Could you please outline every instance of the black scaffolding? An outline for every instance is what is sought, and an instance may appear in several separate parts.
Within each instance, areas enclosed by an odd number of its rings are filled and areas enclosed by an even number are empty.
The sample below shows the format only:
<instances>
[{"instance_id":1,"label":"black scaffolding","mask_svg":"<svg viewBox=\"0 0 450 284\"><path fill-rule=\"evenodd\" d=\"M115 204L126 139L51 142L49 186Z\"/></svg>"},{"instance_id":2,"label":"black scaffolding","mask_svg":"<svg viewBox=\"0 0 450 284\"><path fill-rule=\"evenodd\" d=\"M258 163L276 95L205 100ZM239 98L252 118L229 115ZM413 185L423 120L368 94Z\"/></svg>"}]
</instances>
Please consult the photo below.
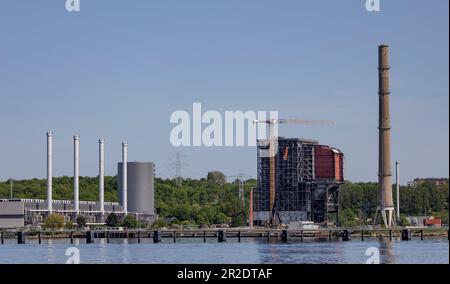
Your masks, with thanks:
<instances>
[{"instance_id":1,"label":"black scaffolding","mask_svg":"<svg viewBox=\"0 0 450 284\"><path fill-rule=\"evenodd\" d=\"M340 183L332 179L324 180L315 178L315 156L314 151L319 142L311 140L293 138L283 138L279 137L278 142L275 160L275 196L274 211L278 213L280 223L283 223L294 220L283 220L283 212L298 212L297 215L291 213L290 218L296 218L296 221L312 221L315 223L327 223L332 213L334 215L338 224L338 196ZM269 147L268 140L258 140L257 176L258 184L253 197L254 201L253 208L255 212L268 212L270 207L269 188L270 171L269 158L267 155ZM271 216L275 212L270 212L264 216ZM258 220L268 222L271 217L266 217L266 220Z\"/></svg>"}]
</instances>

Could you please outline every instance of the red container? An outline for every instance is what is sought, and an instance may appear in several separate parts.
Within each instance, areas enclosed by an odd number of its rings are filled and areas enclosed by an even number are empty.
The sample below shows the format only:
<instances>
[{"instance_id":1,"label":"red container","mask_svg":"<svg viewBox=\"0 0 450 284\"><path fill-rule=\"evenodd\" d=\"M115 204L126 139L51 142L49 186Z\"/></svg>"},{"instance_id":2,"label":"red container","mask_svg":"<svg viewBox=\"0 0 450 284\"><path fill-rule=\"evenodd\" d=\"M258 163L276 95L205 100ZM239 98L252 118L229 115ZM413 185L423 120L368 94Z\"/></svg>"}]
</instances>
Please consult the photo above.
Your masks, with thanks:
<instances>
[{"instance_id":1,"label":"red container","mask_svg":"<svg viewBox=\"0 0 450 284\"><path fill-rule=\"evenodd\" d=\"M316 179L331 179L335 180L339 182L343 182L343 153L337 149L322 145L316 145L315 148L315 175Z\"/></svg>"},{"instance_id":2,"label":"red container","mask_svg":"<svg viewBox=\"0 0 450 284\"><path fill-rule=\"evenodd\" d=\"M424 220L424 225L427 226L436 226L440 227L442 223L441 219L440 219L434 218L436 219L428 219Z\"/></svg>"}]
</instances>

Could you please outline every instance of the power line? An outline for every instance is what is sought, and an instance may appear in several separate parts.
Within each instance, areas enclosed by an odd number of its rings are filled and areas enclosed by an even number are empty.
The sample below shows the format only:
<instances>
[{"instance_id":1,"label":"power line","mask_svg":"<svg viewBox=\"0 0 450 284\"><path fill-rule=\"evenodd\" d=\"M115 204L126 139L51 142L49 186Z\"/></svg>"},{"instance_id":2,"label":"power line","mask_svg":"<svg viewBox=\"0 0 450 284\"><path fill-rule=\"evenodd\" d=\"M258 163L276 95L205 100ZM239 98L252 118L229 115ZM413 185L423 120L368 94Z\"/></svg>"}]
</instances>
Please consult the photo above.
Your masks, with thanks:
<instances>
[{"instance_id":1,"label":"power line","mask_svg":"<svg viewBox=\"0 0 450 284\"><path fill-rule=\"evenodd\" d=\"M172 164L171 162L170 164L175 167L175 176L174 178L177 186L180 187L182 186L182 173L183 167L189 165L183 162L185 155L181 150L175 152L175 160Z\"/></svg>"},{"instance_id":2,"label":"power line","mask_svg":"<svg viewBox=\"0 0 450 284\"><path fill-rule=\"evenodd\" d=\"M244 207L245 207L245 197L244 188L245 182L244 178L251 178L251 176L240 173L239 174L232 176L227 176L230 178L236 178L236 181L238 181L239 187L239 192L238 190L239 198L241 201Z\"/></svg>"}]
</instances>

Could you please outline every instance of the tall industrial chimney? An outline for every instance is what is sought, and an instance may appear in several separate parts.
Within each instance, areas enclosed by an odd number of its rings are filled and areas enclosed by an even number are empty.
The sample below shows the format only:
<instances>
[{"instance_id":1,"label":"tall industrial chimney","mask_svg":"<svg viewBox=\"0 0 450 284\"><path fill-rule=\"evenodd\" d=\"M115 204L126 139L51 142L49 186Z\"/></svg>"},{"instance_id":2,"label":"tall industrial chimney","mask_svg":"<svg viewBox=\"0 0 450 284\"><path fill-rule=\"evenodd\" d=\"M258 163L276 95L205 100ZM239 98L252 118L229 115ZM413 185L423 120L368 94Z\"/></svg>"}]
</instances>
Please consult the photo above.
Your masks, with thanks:
<instances>
[{"instance_id":1,"label":"tall industrial chimney","mask_svg":"<svg viewBox=\"0 0 450 284\"><path fill-rule=\"evenodd\" d=\"M49 131L47 133L47 205L49 214L52 214L52 148L53 132Z\"/></svg>"},{"instance_id":2,"label":"tall industrial chimney","mask_svg":"<svg viewBox=\"0 0 450 284\"><path fill-rule=\"evenodd\" d=\"M80 136L76 135L73 137L74 143L74 209L76 214L78 215L79 211L79 137Z\"/></svg>"},{"instance_id":3,"label":"tall industrial chimney","mask_svg":"<svg viewBox=\"0 0 450 284\"><path fill-rule=\"evenodd\" d=\"M99 200L100 210L101 214L104 214L104 139L99 139Z\"/></svg>"},{"instance_id":4,"label":"tall industrial chimney","mask_svg":"<svg viewBox=\"0 0 450 284\"><path fill-rule=\"evenodd\" d=\"M127 176L127 143L123 141L122 146L122 194L122 203L123 209L125 214L127 214L127 183L128 185Z\"/></svg>"},{"instance_id":5,"label":"tall industrial chimney","mask_svg":"<svg viewBox=\"0 0 450 284\"><path fill-rule=\"evenodd\" d=\"M387 228L394 226L395 220L394 216L395 214L392 191L391 153L391 140L390 133L391 127L390 122L389 99L390 94L389 83L389 45L380 45L378 49L379 61L379 128L379 185L378 206L376 215L374 220L375 224L383 224Z\"/></svg>"}]
</instances>

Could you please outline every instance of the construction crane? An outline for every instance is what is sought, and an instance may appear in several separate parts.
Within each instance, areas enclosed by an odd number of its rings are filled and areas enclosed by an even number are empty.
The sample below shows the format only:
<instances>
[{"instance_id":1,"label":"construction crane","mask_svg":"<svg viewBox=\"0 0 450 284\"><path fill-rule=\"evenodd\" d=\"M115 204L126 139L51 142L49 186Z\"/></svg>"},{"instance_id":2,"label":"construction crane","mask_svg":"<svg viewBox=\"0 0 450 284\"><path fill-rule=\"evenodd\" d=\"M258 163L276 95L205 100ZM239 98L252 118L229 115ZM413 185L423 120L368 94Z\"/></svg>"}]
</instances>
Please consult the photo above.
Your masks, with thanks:
<instances>
[{"instance_id":1,"label":"construction crane","mask_svg":"<svg viewBox=\"0 0 450 284\"><path fill-rule=\"evenodd\" d=\"M276 168L275 166L276 162L275 157L278 151L277 147L274 143L278 138L278 133L275 133L275 127L279 124L286 124L309 125L333 125L335 122L331 121L311 120L295 119L273 119L269 120L254 120L253 123L254 125L259 124L267 124L269 127L269 192L269 212L271 212L270 223L272 226L275 222L275 217L279 215L276 211L275 200L276 196L275 192L276 184ZM286 150L283 157L285 157L289 154Z\"/></svg>"}]
</instances>

